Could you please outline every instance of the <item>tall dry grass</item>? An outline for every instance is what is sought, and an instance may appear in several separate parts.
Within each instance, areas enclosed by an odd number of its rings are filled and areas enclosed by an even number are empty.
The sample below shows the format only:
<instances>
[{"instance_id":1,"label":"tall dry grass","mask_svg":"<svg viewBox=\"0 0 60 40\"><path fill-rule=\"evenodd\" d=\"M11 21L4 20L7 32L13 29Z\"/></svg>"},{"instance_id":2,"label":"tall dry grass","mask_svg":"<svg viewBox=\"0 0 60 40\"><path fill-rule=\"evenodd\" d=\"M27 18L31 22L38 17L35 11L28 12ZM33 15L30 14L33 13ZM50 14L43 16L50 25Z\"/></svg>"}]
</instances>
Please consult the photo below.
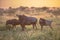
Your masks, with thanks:
<instances>
[{"instance_id":1,"label":"tall dry grass","mask_svg":"<svg viewBox=\"0 0 60 40\"><path fill-rule=\"evenodd\" d=\"M52 19L54 21L52 25L52 26L54 30L51 30L48 26L44 26L43 30L42 32L39 24L37 24L38 29L37 30L32 28L32 26L28 25L27 27L26 25L26 30L25 31L21 31L21 27L20 26L16 26L16 30L13 29L9 31L5 29L3 28L5 28L5 24L0 24L0 30L1 28L0 33L0 40L60 40L60 24L59 26L60 20L59 22L60 18L59 20L54 18L45 18L48 19Z\"/></svg>"}]
</instances>

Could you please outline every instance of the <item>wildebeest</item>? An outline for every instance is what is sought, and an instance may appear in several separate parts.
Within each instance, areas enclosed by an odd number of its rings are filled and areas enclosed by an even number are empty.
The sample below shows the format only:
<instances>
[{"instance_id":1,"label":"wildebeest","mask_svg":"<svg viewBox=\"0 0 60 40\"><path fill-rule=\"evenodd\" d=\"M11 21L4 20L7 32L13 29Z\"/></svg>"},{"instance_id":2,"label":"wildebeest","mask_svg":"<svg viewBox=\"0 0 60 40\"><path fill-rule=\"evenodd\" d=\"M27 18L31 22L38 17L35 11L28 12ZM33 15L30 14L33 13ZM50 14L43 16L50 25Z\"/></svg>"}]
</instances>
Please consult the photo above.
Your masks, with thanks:
<instances>
[{"instance_id":1,"label":"wildebeest","mask_svg":"<svg viewBox=\"0 0 60 40\"><path fill-rule=\"evenodd\" d=\"M37 22L37 18L33 17L29 17L25 15L16 15L19 19L21 21L22 31L23 29L24 31L25 25L32 25L33 26L33 30L35 26L37 30L37 25L36 27Z\"/></svg>"},{"instance_id":2,"label":"wildebeest","mask_svg":"<svg viewBox=\"0 0 60 40\"><path fill-rule=\"evenodd\" d=\"M51 25L53 21L51 20L47 20L43 18L40 18L39 21L40 27L41 25L41 31L43 28L43 26L48 26L52 29L53 29Z\"/></svg>"},{"instance_id":3,"label":"wildebeest","mask_svg":"<svg viewBox=\"0 0 60 40\"><path fill-rule=\"evenodd\" d=\"M12 25L12 28L16 27L16 25L20 25L20 21L16 19L10 19L12 20L7 20L6 23L6 29L7 28L10 30L11 27L8 27L7 25L10 25L8 24Z\"/></svg>"}]
</instances>

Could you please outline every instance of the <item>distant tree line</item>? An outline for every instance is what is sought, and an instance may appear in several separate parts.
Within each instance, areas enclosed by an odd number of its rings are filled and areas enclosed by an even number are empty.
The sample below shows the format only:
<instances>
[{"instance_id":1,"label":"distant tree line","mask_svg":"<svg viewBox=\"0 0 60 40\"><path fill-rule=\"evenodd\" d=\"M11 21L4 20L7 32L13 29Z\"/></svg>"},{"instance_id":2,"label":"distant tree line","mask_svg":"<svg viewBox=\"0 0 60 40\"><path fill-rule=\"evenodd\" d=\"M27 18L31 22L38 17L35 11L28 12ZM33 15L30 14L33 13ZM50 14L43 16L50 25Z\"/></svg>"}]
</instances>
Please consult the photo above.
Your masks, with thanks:
<instances>
[{"instance_id":1,"label":"distant tree line","mask_svg":"<svg viewBox=\"0 0 60 40\"><path fill-rule=\"evenodd\" d=\"M27 7L21 6L17 8L8 7L10 8L6 9L0 8L0 15L7 14L11 15L18 11L24 12L27 13L33 12L32 13L36 12L37 13L46 11L47 13L51 13L56 16L60 15L60 8L54 7Z\"/></svg>"}]
</instances>

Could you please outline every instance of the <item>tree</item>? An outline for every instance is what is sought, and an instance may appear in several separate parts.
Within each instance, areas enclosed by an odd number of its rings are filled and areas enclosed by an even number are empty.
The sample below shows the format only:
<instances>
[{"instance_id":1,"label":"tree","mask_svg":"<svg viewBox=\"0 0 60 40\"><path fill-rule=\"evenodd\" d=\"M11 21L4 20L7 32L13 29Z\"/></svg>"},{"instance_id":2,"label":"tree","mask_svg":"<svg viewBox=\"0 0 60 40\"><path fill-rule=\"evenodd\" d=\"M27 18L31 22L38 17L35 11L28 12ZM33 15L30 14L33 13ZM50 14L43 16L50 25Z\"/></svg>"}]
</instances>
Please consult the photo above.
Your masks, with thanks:
<instances>
[{"instance_id":1,"label":"tree","mask_svg":"<svg viewBox=\"0 0 60 40\"><path fill-rule=\"evenodd\" d=\"M10 16L11 15L15 13L16 12L14 8L10 7L9 7L7 11L7 14L8 12Z\"/></svg>"},{"instance_id":2,"label":"tree","mask_svg":"<svg viewBox=\"0 0 60 40\"><path fill-rule=\"evenodd\" d=\"M4 9L2 8L0 8L0 15L3 15L4 11Z\"/></svg>"},{"instance_id":3,"label":"tree","mask_svg":"<svg viewBox=\"0 0 60 40\"><path fill-rule=\"evenodd\" d=\"M48 7L42 7L41 9L44 11L48 9Z\"/></svg>"},{"instance_id":4,"label":"tree","mask_svg":"<svg viewBox=\"0 0 60 40\"><path fill-rule=\"evenodd\" d=\"M60 9L52 11L52 14L55 15L56 19L60 14Z\"/></svg>"}]
</instances>

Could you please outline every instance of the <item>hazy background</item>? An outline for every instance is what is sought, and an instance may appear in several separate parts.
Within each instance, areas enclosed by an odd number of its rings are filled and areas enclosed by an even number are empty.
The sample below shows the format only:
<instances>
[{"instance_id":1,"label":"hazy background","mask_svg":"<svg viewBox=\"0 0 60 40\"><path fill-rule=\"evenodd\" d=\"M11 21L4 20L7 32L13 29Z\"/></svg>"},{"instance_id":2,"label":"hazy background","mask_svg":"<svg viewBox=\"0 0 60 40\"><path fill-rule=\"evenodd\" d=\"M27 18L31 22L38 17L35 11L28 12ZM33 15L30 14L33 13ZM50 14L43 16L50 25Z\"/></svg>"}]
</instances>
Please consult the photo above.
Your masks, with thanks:
<instances>
[{"instance_id":1,"label":"hazy background","mask_svg":"<svg viewBox=\"0 0 60 40\"><path fill-rule=\"evenodd\" d=\"M7 8L11 6L11 7L15 7L15 8L20 6L24 6L33 7L31 6L38 7L45 7L43 6L50 7L60 7L60 0L0 0L0 8Z\"/></svg>"}]
</instances>

